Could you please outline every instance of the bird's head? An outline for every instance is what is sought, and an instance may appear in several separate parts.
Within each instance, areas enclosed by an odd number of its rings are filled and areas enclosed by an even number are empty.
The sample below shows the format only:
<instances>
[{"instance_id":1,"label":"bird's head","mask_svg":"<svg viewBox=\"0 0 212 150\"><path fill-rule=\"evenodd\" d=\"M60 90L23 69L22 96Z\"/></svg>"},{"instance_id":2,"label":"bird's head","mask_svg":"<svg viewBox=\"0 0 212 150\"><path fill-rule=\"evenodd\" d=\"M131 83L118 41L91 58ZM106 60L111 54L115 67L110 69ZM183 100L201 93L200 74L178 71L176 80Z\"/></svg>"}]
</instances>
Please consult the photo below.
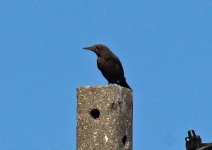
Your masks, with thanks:
<instances>
[{"instance_id":1,"label":"bird's head","mask_svg":"<svg viewBox=\"0 0 212 150\"><path fill-rule=\"evenodd\" d=\"M95 52L97 56L100 57L109 51L110 51L108 47L102 44L95 44L95 45L88 47L83 48L83 49L88 50L90 50L94 52L94 54Z\"/></svg>"}]
</instances>

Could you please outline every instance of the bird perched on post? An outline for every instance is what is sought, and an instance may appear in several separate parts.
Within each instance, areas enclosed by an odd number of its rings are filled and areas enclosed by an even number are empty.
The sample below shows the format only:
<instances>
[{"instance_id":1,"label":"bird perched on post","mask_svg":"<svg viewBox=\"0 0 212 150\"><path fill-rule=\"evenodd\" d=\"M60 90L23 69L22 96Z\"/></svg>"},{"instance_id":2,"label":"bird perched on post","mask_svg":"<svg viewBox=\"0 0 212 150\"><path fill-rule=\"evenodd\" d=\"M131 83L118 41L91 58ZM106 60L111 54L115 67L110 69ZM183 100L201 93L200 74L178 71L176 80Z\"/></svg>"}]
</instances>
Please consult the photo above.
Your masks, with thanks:
<instances>
[{"instance_id":1,"label":"bird perched on post","mask_svg":"<svg viewBox=\"0 0 212 150\"><path fill-rule=\"evenodd\" d=\"M98 68L106 79L107 79L109 85L111 82L112 84L114 83L127 88L131 90L132 92L132 90L128 84L127 83L124 75L124 71L121 63L118 57L114 54L113 53L108 47L102 44L97 44L92 46L83 48L84 49L93 51L97 56L97 66Z\"/></svg>"}]
</instances>

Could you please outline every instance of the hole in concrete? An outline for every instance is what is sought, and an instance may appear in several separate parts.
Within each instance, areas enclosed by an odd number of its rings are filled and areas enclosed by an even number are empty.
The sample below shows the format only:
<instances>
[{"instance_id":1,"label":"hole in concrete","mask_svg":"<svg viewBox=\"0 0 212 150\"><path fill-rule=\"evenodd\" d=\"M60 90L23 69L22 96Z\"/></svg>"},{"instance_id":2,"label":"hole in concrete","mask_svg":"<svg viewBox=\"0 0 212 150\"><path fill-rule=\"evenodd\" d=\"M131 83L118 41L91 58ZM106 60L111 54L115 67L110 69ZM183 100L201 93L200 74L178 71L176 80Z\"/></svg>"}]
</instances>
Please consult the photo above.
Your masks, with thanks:
<instances>
[{"instance_id":1,"label":"hole in concrete","mask_svg":"<svg viewBox=\"0 0 212 150\"><path fill-rule=\"evenodd\" d=\"M100 111L97 109L93 109L90 111L90 115L95 119L99 118L100 114Z\"/></svg>"},{"instance_id":2,"label":"hole in concrete","mask_svg":"<svg viewBox=\"0 0 212 150\"><path fill-rule=\"evenodd\" d=\"M127 136L125 135L122 139L122 143L125 145L127 140Z\"/></svg>"}]
</instances>

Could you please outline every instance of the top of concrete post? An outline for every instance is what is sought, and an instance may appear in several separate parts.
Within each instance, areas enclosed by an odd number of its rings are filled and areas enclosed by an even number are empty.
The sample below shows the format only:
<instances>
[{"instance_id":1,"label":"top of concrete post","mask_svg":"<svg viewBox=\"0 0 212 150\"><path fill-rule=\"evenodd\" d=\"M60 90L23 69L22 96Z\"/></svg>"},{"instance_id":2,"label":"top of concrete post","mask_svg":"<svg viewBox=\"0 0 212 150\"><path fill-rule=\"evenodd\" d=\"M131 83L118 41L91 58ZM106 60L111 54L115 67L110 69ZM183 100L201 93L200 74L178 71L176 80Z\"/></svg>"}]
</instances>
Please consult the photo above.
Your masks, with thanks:
<instances>
[{"instance_id":1,"label":"top of concrete post","mask_svg":"<svg viewBox=\"0 0 212 150\"><path fill-rule=\"evenodd\" d=\"M95 150L99 149L104 150L115 150L113 149L122 150L132 150L132 111L133 107L131 90L124 87L113 85L108 85L106 86L93 86L81 87L77 89L77 100L78 98L77 107L77 150Z\"/></svg>"}]
</instances>

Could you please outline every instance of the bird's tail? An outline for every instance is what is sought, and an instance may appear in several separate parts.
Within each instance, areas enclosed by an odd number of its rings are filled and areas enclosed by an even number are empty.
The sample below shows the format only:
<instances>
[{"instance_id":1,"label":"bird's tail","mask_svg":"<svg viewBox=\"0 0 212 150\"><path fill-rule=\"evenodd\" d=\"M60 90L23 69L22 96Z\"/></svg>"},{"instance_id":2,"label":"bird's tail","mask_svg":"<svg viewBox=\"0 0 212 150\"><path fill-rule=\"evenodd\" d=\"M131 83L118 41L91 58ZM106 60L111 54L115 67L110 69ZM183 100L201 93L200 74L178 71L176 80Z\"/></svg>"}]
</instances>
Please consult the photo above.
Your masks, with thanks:
<instances>
[{"instance_id":1,"label":"bird's tail","mask_svg":"<svg viewBox=\"0 0 212 150\"><path fill-rule=\"evenodd\" d=\"M131 90L132 91L133 91L129 85L127 83L125 78L123 78L123 79L119 81L119 85L127 88Z\"/></svg>"}]
</instances>

